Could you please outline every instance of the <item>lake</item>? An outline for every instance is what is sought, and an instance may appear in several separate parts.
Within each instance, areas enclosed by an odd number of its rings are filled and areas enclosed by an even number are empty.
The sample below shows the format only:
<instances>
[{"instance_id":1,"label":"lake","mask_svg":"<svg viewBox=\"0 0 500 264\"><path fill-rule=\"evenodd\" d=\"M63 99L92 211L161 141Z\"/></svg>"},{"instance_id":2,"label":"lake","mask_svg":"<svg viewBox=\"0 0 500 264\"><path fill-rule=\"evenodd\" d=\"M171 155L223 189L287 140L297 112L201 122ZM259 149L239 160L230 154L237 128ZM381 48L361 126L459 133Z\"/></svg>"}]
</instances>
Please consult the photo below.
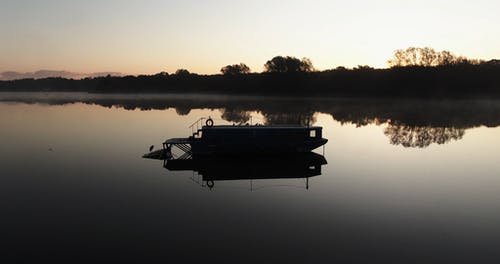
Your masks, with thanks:
<instances>
[{"instance_id":1,"label":"lake","mask_svg":"<svg viewBox=\"0 0 500 264\"><path fill-rule=\"evenodd\" d=\"M198 261L221 262L331 263L335 262L374 263L419 263L440 262L498 263L500 238L500 100L427 100L242 97L207 95L159 95L60 93L0 93L0 148L1 162L0 193L2 258L13 259L18 263L25 262L63 261L69 263L81 261L96 262L124 260L140 262ZM142 158L152 144L157 150L167 138L190 136L189 126L199 118L209 116L218 124L310 124L323 127L323 136L329 140L324 149L318 148L315 152L325 157L327 164L321 165L319 174L311 177L282 178L292 172L285 163L269 163L269 171L255 170L255 175L269 179L240 179L239 175L252 175L253 164L238 166L221 163L217 168L233 176L234 180L216 181L211 189L196 170L166 170L162 161Z\"/></svg>"}]
</instances>

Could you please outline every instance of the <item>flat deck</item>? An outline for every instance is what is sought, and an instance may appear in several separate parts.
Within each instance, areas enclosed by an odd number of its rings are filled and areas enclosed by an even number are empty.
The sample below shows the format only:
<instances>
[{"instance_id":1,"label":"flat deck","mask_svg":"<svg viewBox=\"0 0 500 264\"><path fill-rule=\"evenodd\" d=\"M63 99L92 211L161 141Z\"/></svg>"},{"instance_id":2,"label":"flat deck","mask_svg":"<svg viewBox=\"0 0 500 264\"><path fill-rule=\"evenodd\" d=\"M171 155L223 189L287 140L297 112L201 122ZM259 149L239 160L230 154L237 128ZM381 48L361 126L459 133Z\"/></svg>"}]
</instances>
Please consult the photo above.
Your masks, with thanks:
<instances>
[{"instance_id":1,"label":"flat deck","mask_svg":"<svg viewBox=\"0 0 500 264\"><path fill-rule=\"evenodd\" d=\"M204 126L201 128L206 129L242 129L240 130L247 129L309 129L313 130L314 129L319 129L323 127L313 126L306 127L308 126L292 125L270 125L272 126L264 125L219 125L217 126L210 126L212 127Z\"/></svg>"},{"instance_id":2,"label":"flat deck","mask_svg":"<svg viewBox=\"0 0 500 264\"><path fill-rule=\"evenodd\" d=\"M191 144L192 142L193 141L188 138L172 138L167 140L163 143L166 144Z\"/></svg>"}]
</instances>

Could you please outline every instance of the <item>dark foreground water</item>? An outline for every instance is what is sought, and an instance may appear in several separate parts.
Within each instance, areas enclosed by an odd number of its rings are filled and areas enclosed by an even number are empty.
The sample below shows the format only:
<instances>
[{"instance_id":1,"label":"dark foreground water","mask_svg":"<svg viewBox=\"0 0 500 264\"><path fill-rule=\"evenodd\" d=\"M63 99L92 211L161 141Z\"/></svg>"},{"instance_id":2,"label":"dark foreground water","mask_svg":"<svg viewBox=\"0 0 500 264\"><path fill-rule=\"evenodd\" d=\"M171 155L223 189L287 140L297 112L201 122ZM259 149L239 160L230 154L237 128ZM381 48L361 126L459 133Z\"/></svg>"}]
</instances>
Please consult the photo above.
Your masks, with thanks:
<instances>
[{"instance_id":1,"label":"dark foreground water","mask_svg":"<svg viewBox=\"0 0 500 264\"><path fill-rule=\"evenodd\" d=\"M325 263L343 262L378 263L499 263L500 251L500 101L427 101L296 99L242 97L238 98L210 96L43 94L4 94L0 95L0 238L3 263L61 261L66 263L126 261L167 263L200 261L210 263L226 262ZM324 137L329 139L324 152L328 164L321 166L321 174L308 179L308 190L304 178L219 181L210 189L196 171L167 171L161 161L140 158L152 144L158 148L166 138L190 135L188 126L202 116L211 116L218 124L247 122L258 123L289 123L310 121L324 128ZM251 173L253 166L228 166L234 178ZM270 168L271 173L256 171L262 177L282 176L276 168ZM279 164L287 174L286 165Z\"/></svg>"}]
</instances>

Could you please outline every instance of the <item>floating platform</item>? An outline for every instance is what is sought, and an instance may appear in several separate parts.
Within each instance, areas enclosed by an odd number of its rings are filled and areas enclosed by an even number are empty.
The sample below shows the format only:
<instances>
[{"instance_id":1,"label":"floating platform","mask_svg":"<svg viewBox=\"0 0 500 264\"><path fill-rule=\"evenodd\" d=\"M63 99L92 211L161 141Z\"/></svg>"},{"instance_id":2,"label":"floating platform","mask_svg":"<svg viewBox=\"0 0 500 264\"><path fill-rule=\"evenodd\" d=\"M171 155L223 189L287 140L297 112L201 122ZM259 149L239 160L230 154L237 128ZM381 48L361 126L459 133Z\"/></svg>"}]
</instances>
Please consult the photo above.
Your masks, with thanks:
<instances>
[{"instance_id":1,"label":"floating platform","mask_svg":"<svg viewBox=\"0 0 500 264\"><path fill-rule=\"evenodd\" d=\"M321 166L327 163L322 155L311 152L315 149L326 144L328 140L322 137L322 127L316 126L286 125L271 126L253 125L214 126L212 120L208 119L204 126L196 126L196 131L192 131L192 135L186 138L171 138L165 141L162 149L143 155L144 158L164 160L164 168L173 171L184 170L190 170L199 174L211 189L216 181L297 178L306 178L306 188L308 188L308 179L321 174Z\"/></svg>"},{"instance_id":2,"label":"floating platform","mask_svg":"<svg viewBox=\"0 0 500 264\"><path fill-rule=\"evenodd\" d=\"M246 125L232 126L224 125L214 126L212 120L208 118L206 124L192 133L192 135L186 138L173 138L166 140L163 144L164 155L168 155L175 156L173 149L178 149L182 152L178 158L183 159L187 159L194 155L233 155L266 154L303 153L311 151L327 143L329 141L322 137L322 127L316 126L286 125L272 125L268 126L260 125Z\"/></svg>"}]
</instances>

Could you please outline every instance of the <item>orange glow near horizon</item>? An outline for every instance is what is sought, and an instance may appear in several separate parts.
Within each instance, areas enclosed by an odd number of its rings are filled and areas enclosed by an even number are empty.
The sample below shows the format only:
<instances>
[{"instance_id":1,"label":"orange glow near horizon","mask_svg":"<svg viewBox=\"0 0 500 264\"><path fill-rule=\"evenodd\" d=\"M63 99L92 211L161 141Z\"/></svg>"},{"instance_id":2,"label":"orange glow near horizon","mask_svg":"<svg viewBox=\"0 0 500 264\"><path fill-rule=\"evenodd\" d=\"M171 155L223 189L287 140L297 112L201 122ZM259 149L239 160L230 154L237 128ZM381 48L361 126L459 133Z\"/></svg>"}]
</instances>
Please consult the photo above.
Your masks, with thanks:
<instances>
[{"instance_id":1,"label":"orange glow near horizon","mask_svg":"<svg viewBox=\"0 0 500 264\"><path fill-rule=\"evenodd\" d=\"M59 0L49 0L42 3L26 3L22 1L3 3L0 12L0 33L2 37L0 71L32 72L43 69L68 71L81 73L104 72L120 72L124 74L151 74L163 71L172 73L181 68L200 74L217 74L222 66L243 62L254 72L261 72L265 62L275 56L282 55L310 58L318 70L332 69L339 66L352 67L364 65L380 68L387 67L386 61L391 58L394 50L414 46L429 46L439 50L448 50L458 55L481 59L500 58L500 18L495 14L500 8L500 3L486 0L478 0L472 6L469 1L431 0L415 1L397 1L393 0L344 2L319 0L315 1L292 0L284 4L278 0L245 2L241 1L212 0L200 3L195 1L111 1L67 3Z\"/></svg>"}]
</instances>

